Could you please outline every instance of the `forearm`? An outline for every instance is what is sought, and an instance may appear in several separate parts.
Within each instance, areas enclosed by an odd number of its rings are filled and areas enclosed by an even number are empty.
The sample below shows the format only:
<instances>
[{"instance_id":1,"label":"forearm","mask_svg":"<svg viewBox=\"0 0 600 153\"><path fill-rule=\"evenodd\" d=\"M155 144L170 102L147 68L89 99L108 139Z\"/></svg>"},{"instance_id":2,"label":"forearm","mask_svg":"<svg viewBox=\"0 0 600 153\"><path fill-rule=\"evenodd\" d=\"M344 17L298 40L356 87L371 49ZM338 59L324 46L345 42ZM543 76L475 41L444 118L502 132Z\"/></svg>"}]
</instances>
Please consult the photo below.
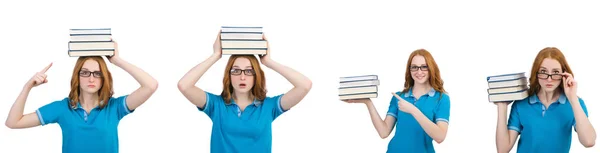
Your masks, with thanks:
<instances>
[{"instance_id":1,"label":"forearm","mask_svg":"<svg viewBox=\"0 0 600 153\"><path fill-rule=\"evenodd\" d=\"M199 64L197 65L189 71L182 77L178 83L178 86L180 90L184 90L190 87L193 87L195 84L208 69L215 63L219 60L220 56L221 55L214 54Z\"/></svg>"},{"instance_id":2,"label":"forearm","mask_svg":"<svg viewBox=\"0 0 600 153\"><path fill-rule=\"evenodd\" d=\"M158 83L153 77L143 70L136 66L120 58L116 58L118 59L113 59L113 63L117 66L121 68L132 76L141 86L141 88L156 89Z\"/></svg>"},{"instance_id":3,"label":"forearm","mask_svg":"<svg viewBox=\"0 0 600 153\"><path fill-rule=\"evenodd\" d=\"M368 109L371 119L372 123L374 126L379 135L382 139L388 137L392 130L388 127L391 127L383 120L382 119L378 113L376 109L371 101L365 103Z\"/></svg>"},{"instance_id":4,"label":"forearm","mask_svg":"<svg viewBox=\"0 0 600 153\"><path fill-rule=\"evenodd\" d=\"M596 138L596 134L595 130L586 115L582 107L579 102L579 99L576 97L570 97L568 98L571 103L571 104L573 111L576 124L575 126L580 143L586 147L590 147L594 146Z\"/></svg>"},{"instance_id":5,"label":"forearm","mask_svg":"<svg viewBox=\"0 0 600 153\"><path fill-rule=\"evenodd\" d=\"M510 141L509 133L507 125L507 106L498 106L497 122L496 133L496 147L498 152L503 153L508 153L510 144L509 145Z\"/></svg>"},{"instance_id":6,"label":"forearm","mask_svg":"<svg viewBox=\"0 0 600 153\"><path fill-rule=\"evenodd\" d=\"M270 60L265 62L264 61L264 65L272 69L280 74L290 82L294 87L303 89L308 90L310 90L312 84L311 80L302 74L298 72L293 69L281 64L276 62L277 61Z\"/></svg>"},{"instance_id":7,"label":"forearm","mask_svg":"<svg viewBox=\"0 0 600 153\"><path fill-rule=\"evenodd\" d=\"M12 128L16 126L19 121L20 121L24 114L24 108L28 95L32 88L32 86L30 85L25 85L16 100L13 104L9 113L7 119L5 123L7 127Z\"/></svg>"},{"instance_id":8,"label":"forearm","mask_svg":"<svg viewBox=\"0 0 600 153\"><path fill-rule=\"evenodd\" d=\"M419 124L429 136L437 142L440 143L445 139L446 135L446 131L442 128L437 125L432 121L427 118L421 111L417 111L413 113L412 114L412 115L416 120Z\"/></svg>"}]
</instances>

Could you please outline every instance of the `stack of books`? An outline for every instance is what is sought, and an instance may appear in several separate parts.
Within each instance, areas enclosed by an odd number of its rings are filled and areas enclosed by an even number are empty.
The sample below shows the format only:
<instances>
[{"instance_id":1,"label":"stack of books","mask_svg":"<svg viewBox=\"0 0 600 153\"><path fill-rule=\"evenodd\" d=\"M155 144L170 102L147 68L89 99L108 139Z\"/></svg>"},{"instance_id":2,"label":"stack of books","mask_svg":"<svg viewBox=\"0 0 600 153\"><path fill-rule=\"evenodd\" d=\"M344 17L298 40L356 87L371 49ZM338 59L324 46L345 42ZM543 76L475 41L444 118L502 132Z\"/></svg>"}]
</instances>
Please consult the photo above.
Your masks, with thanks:
<instances>
[{"instance_id":1,"label":"stack of books","mask_svg":"<svg viewBox=\"0 0 600 153\"><path fill-rule=\"evenodd\" d=\"M68 55L72 57L83 56L110 56L114 55L114 43L111 38L111 28L102 28L100 29L70 29L70 40L68 44Z\"/></svg>"},{"instance_id":2,"label":"stack of books","mask_svg":"<svg viewBox=\"0 0 600 153\"><path fill-rule=\"evenodd\" d=\"M340 77L339 96L340 100L357 99L372 98L376 98L378 95L378 91L379 81L377 75L364 75L360 76L356 76Z\"/></svg>"},{"instance_id":3,"label":"stack of books","mask_svg":"<svg viewBox=\"0 0 600 153\"><path fill-rule=\"evenodd\" d=\"M501 75L487 76L488 87L489 86L488 92L489 98L488 96L490 102L503 102L510 101L521 100L529 96L527 92L528 88L528 81L526 77L524 72L519 73L505 74Z\"/></svg>"},{"instance_id":4,"label":"stack of books","mask_svg":"<svg viewBox=\"0 0 600 153\"><path fill-rule=\"evenodd\" d=\"M262 55L266 54L267 46L267 42L263 38L263 27L236 26L221 26L221 40L222 54L229 55Z\"/></svg>"}]
</instances>

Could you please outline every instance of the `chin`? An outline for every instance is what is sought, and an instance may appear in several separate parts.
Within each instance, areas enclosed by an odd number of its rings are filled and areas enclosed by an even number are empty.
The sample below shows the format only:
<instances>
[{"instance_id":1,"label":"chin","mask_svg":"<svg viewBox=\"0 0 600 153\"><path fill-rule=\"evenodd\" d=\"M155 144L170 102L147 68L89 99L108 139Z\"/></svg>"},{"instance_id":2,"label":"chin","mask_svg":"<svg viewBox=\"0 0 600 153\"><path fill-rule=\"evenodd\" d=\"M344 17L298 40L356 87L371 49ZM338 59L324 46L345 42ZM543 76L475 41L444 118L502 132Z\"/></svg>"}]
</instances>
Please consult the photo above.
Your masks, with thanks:
<instances>
[{"instance_id":1,"label":"chin","mask_svg":"<svg viewBox=\"0 0 600 153\"><path fill-rule=\"evenodd\" d=\"M93 94L98 92L100 90L98 89L83 89L82 91L89 94Z\"/></svg>"}]
</instances>

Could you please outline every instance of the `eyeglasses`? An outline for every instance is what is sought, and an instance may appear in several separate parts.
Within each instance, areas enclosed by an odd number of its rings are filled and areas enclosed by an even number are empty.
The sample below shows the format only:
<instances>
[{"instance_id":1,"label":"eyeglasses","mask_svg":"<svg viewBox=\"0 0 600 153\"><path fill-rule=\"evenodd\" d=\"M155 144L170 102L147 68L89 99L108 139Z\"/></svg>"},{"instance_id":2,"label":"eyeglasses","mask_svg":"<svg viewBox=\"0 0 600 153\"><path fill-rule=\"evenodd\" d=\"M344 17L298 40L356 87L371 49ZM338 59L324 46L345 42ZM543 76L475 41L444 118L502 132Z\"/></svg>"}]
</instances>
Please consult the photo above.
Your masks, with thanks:
<instances>
[{"instance_id":1,"label":"eyeglasses","mask_svg":"<svg viewBox=\"0 0 600 153\"><path fill-rule=\"evenodd\" d=\"M424 65L425 66L412 66L408 67L410 68L410 71L414 72L420 69L422 71L428 71L428 66Z\"/></svg>"},{"instance_id":2,"label":"eyeglasses","mask_svg":"<svg viewBox=\"0 0 600 153\"><path fill-rule=\"evenodd\" d=\"M80 76L83 77L90 77L92 75L96 78L101 78L102 76L102 72L100 71L93 71L81 70L79 73Z\"/></svg>"},{"instance_id":3,"label":"eyeglasses","mask_svg":"<svg viewBox=\"0 0 600 153\"><path fill-rule=\"evenodd\" d=\"M539 73L538 71L537 76L540 79L546 79L550 77L552 78L550 79L557 80L561 80L563 76L561 75L563 74L555 74Z\"/></svg>"},{"instance_id":4,"label":"eyeglasses","mask_svg":"<svg viewBox=\"0 0 600 153\"><path fill-rule=\"evenodd\" d=\"M231 75L241 75L242 73L242 72L247 76L253 76L255 73L256 72L252 69L243 69L245 70L239 69L231 69L230 72Z\"/></svg>"}]
</instances>

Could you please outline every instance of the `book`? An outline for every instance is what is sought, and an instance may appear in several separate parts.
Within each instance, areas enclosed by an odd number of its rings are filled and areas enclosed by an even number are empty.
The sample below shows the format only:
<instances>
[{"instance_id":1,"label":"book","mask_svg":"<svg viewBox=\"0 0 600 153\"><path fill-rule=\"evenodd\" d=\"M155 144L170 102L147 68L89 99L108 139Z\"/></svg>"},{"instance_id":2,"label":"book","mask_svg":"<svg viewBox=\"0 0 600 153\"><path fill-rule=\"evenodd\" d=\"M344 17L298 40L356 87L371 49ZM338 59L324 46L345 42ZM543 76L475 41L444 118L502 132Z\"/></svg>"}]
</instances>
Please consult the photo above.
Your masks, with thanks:
<instances>
[{"instance_id":1,"label":"book","mask_svg":"<svg viewBox=\"0 0 600 153\"><path fill-rule=\"evenodd\" d=\"M378 90L378 86L373 85L371 86L353 87L351 87L339 88L339 95L357 94L362 93L370 93L377 92Z\"/></svg>"},{"instance_id":2,"label":"book","mask_svg":"<svg viewBox=\"0 0 600 153\"><path fill-rule=\"evenodd\" d=\"M524 72L520 72L518 73L514 73L498 75L490 76L486 78L488 85L488 90L487 88L489 102L501 102L510 101L521 100L529 96L527 92L529 87L527 78Z\"/></svg>"},{"instance_id":3,"label":"book","mask_svg":"<svg viewBox=\"0 0 600 153\"><path fill-rule=\"evenodd\" d=\"M377 75L363 75L359 76L352 76L340 77L340 86L338 89L338 95L341 100L356 99L371 98L376 98L378 95L378 91L379 81Z\"/></svg>"},{"instance_id":4,"label":"book","mask_svg":"<svg viewBox=\"0 0 600 153\"><path fill-rule=\"evenodd\" d=\"M246 54L256 55L254 54L262 55L266 54L267 48L267 41L263 39L262 27L238 26L221 26L221 42L222 54L229 55L248 55Z\"/></svg>"},{"instance_id":5,"label":"book","mask_svg":"<svg viewBox=\"0 0 600 153\"><path fill-rule=\"evenodd\" d=\"M515 92L523 90L527 90L529 88L525 85L519 85L517 86L508 87L496 88L492 88L488 89L488 94L492 94L503 93Z\"/></svg>"},{"instance_id":6,"label":"book","mask_svg":"<svg viewBox=\"0 0 600 153\"><path fill-rule=\"evenodd\" d=\"M488 82L494 82L499 81L512 80L522 78L526 78L525 73L526 72L520 72L518 73L504 74L500 75L488 76L487 79Z\"/></svg>"},{"instance_id":7,"label":"book","mask_svg":"<svg viewBox=\"0 0 600 153\"><path fill-rule=\"evenodd\" d=\"M97 29L70 29L69 32L70 32L69 37L70 39L68 43L68 54L70 57L87 56L110 56L114 55L115 47L111 37L112 36L111 32L111 28L99 28Z\"/></svg>"},{"instance_id":8,"label":"book","mask_svg":"<svg viewBox=\"0 0 600 153\"><path fill-rule=\"evenodd\" d=\"M508 87L522 85L527 85L528 81L527 78L517 78L519 79L506 80L500 81L488 82L488 87L491 88L495 88Z\"/></svg>"},{"instance_id":9,"label":"book","mask_svg":"<svg viewBox=\"0 0 600 153\"><path fill-rule=\"evenodd\" d=\"M503 93L489 94L489 98L488 96L490 102L501 102L510 101L521 100L526 98L529 96L527 92L527 89L523 90L514 92Z\"/></svg>"},{"instance_id":10,"label":"book","mask_svg":"<svg viewBox=\"0 0 600 153\"><path fill-rule=\"evenodd\" d=\"M378 80L378 76L376 75L363 75L359 76L354 76L340 77L340 83L350 82L353 81L370 80Z\"/></svg>"},{"instance_id":11,"label":"book","mask_svg":"<svg viewBox=\"0 0 600 153\"><path fill-rule=\"evenodd\" d=\"M360 94L343 95L341 95L340 94L339 99L342 100L357 99L372 98L377 98L378 94L379 93L362 93Z\"/></svg>"},{"instance_id":12,"label":"book","mask_svg":"<svg viewBox=\"0 0 600 153\"><path fill-rule=\"evenodd\" d=\"M232 32L239 33L262 33L263 31L263 27L259 26L221 26L221 33L234 33Z\"/></svg>"},{"instance_id":13,"label":"book","mask_svg":"<svg viewBox=\"0 0 600 153\"><path fill-rule=\"evenodd\" d=\"M379 85L379 80L373 79L371 80L362 80L352 81L348 81L340 83L340 88L349 87L355 87L364 86L375 85Z\"/></svg>"}]
</instances>

